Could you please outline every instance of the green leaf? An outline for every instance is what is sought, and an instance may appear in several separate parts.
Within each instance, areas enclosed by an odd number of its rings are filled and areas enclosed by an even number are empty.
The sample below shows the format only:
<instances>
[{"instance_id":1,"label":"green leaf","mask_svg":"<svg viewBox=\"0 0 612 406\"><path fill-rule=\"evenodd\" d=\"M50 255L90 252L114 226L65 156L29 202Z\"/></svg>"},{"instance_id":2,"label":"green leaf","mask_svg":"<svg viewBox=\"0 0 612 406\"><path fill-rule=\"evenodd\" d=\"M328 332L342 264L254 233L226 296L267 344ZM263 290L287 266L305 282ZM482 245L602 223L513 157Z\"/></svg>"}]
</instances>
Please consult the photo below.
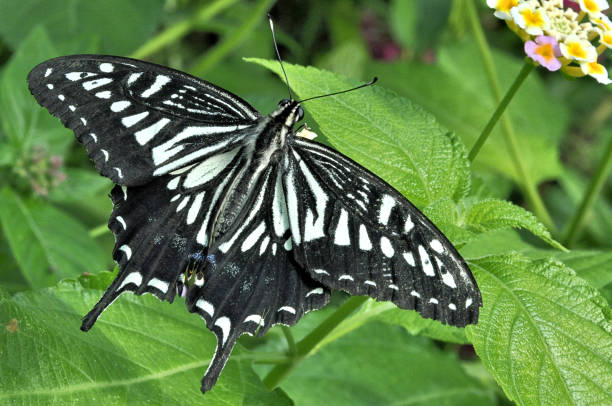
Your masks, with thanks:
<instances>
[{"instance_id":1,"label":"green leaf","mask_svg":"<svg viewBox=\"0 0 612 406\"><path fill-rule=\"evenodd\" d=\"M438 49L436 64L425 64L417 62L371 63L365 71L379 77L381 86L386 86L409 98L434 115L440 124L456 132L468 147L472 146L497 106L493 99L475 42L471 41L454 42L449 46ZM525 82L508 107L508 113L514 125L522 161L537 182L559 175L561 171L558 159L558 143L567 125L569 115L563 105L552 98L542 82L533 74ZM493 131L474 163L476 168L491 170L516 180L520 180L507 149L499 124ZM522 61L495 51L493 57L503 91L507 88L522 66Z\"/></svg>"},{"instance_id":2,"label":"green leaf","mask_svg":"<svg viewBox=\"0 0 612 406\"><path fill-rule=\"evenodd\" d=\"M414 1L393 0L391 4L389 12L390 14L391 28L394 35L400 42L404 48L413 49L420 52L433 47L444 30L450 13L451 3L446 0L418 0Z\"/></svg>"},{"instance_id":3,"label":"green leaf","mask_svg":"<svg viewBox=\"0 0 612 406\"><path fill-rule=\"evenodd\" d=\"M454 355L442 352L430 341L421 337L412 337L400 329L385 324L373 323L362 327L337 340L303 361L281 385L296 404L306 405L491 405L494 401L494 394L465 373Z\"/></svg>"},{"instance_id":4,"label":"green leaf","mask_svg":"<svg viewBox=\"0 0 612 406\"><path fill-rule=\"evenodd\" d=\"M507 201L492 199L486 199L475 203L470 206L464 216L464 222L463 226L470 231L475 233L479 233L511 227L519 229L526 229L552 246L561 250L565 250L563 246L553 239L546 227L541 223L537 219L532 213Z\"/></svg>"},{"instance_id":5,"label":"green leaf","mask_svg":"<svg viewBox=\"0 0 612 406\"><path fill-rule=\"evenodd\" d=\"M366 89L307 102L303 105L312 115L323 133L336 149L377 174L412 201L419 208L443 198L458 199L466 195L469 188L470 176L464 148L457 138L438 124L433 117L406 99L399 97L379 85ZM328 93L352 87L360 83L331 73L310 67L285 64L292 88L301 98ZM247 61L255 62L279 74L278 62L252 58Z\"/></svg>"},{"instance_id":6,"label":"green leaf","mask_svg":"<svg viewBox=\"0 0 612 406\"><path fill-rule=\"evenodd\" d=\"M0 220L4 234L15 258L20 267L23 274L32 287L41 287L53 285L60 279L65 277L74 276L86 271L98 271L105 268L109 260L99 247L89 236L87 231L78 221L49 205L39 201L29 200L24 200L20 197L10 188L5 188L0 193Z\"/></svg>"},{"instance_id":7,"label":"green leaf","mask_svg":"<svg viewBox=\"0 0 612 406\"><path fill-rule=\"evenodd\" d=\"M153 33L162 16L164 2L160 0L134 0L130 1L108 0L101 2L82 0L65 1L61 0L21 0L17 6L12 0L0 0L0 34L9 45L15 49L29 34L34 27L41 25L46 28L52 41L61 53L91 52L90 49L74 49L76 41L87 44L94 40L99 43L99 53L127 54L138 46Z\"/></svg>"},{"instance_id":8,"label":"green leaf","mask_svg":"<svg viewBox=\"0 0 612 406\"><path fill-rule=\"evenodd\" d=\"M30 70L41 61L56 56L54 48L43 29L36 29L27 37L5 67L0 78L0 104L2 127L13 149L12 153L13 159L17 157L18 152L24 152L33 145L43 145L50 154L64 155L67 148L72 142L74 138L69 131L59 124L58 120L38 105L27 88L26 78Z\"/></svg>"},{"instance_id":9,"label":"green leaf","mask_svg":"<svg viewBox=\"0 0 612 406\"><path fill-rule=\"evenodd\" d=\"M0 404L93 404L194 404L263 405L291 405L290 400L280 391L268 392L252 370L246 352L236 348L215 388L203 396L200 391L200 380L216 348L216 339L199 317L188 312L181 298L173 304L163 303L150 296L123 295L104 314L91 331L84 333L79 330L81 318L98 300L103 291L82 288L75 282L65 282L56 287L0 299L0 318L7 326L0 329L0 365Z\"/></svg>"},{"instance_id":10,"label":"green leaf","mask_svg":"<svg viewBox=\"0 0 612 406\"><path fill-rule=\"evenodd\" d=\"M56 202L72 202L86 199L99 194L103 191L106 195L112 187L112 182L108 179L101 176L91 170L87 170L75 168L68 168L65 170L66 176L66 180L61 183L50 191L49 198Z\"/></svg>"},{"instance_id":11,"label":"green leaf","mask_svg":"<svg viewBox=\"0 0 612 406\"><path fill-rule=\"evenodd\" d=\"M591 405L612 403L612 338L611 312L606 302L595 289L576 276L572 270L556 260L532 261L518 254L487 257L469 262L483 295L484 306L481 310L479 324L466 327L466 332L478 355L511 400L519 404L556 404Z\"/></svg>"}]
</instances>

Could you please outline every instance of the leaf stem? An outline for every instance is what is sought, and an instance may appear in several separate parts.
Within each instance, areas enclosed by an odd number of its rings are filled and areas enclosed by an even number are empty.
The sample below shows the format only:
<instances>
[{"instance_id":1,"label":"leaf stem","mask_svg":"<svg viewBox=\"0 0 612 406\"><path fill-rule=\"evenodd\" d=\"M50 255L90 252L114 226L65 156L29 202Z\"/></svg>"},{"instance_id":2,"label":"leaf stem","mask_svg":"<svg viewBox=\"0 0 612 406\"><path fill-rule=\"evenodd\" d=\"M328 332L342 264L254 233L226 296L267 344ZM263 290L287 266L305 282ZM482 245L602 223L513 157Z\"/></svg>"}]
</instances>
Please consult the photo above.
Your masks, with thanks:
<instances>
[{"instance_id":1,"label":"leaf stem","mask_svg":"<svg viewBox=\"0 0 612 406\"><path fill-rule=\"evenodd\" d=\"M468 159L472 162L480 151L481 148L488 138L492 130L499 120L517 91L534 67L534 66L530 61L526 60L521 70L508 90L479 137L473 146L469 154Z\"/></svg>"},{"instance_id":2,"label":"leaf stem","mask_svg":"<svg viewBox=\"0 0 612 406\"><path fill-rule=\"evenodd\" d=\"M107 224L106 223L101 225L97 226L89 231L89 236L92 238L96 238L110 231Z\"/></svg>"},{"instance_id":3,"label":"leaf stem","mask_svg":"<svg viewBox=\"0 0 612 406\"><path fill-rule=\"evenodd\" d=\"M224 37L222 41L206 53L196 61L189 71L192 75L199 76L203 75L212 69L228 54L244 41L250 32L254 30L258 23L262 21L265 14L271 7L275 0L259 0L254 6L251 13L237 29L233 31L231 35Z\"/></svg>"},{"instance_id":4,"label":"leaf stem","mask_svg":"<svg viewBox=\"0 0 612 406\"><path fill-rule=\"evenodd\" d=\"M520 185L533 212L546 227L555 232L555 226L541 198L538 193L536 186L531 177L521 158L520 150L512 124L511 120L507 114L503 114L501 117L503 133L508 150L518 176L521 181ZM478 45L481 57L494 98L498 104L502 103L501 91L490 48L484 35L473 1L466 1L466 7L475 38ZM524 67L523 70L528 69Z\"/></svg>"},{"instance_id":5,"label":"leaf stem","mask_svg":"<svg viewBox=\"0 0 612 406\"><path fill-rule=\"evenodd\" d=\"M188 19L182 20L168 27L144 44L131 54L132 58L142 59L148 57L169 45L178 41L192 30L196 25L204 23L208 21L228 7L237 2L237 0L217 0L212 3L204 5L198 10L194 16Z\"/></svg>"},{"instance_id":6,"label":"leaf stem","mask_svg":"<svg viewBox=\"0 0 612 406\"><path fill-rule=\"evenodd\" d=\"M573 244L578 236L586 217L603 187L612 166L612 137L610 137L603 157L597 169L577 210L567 225L563 238L563 244L569 247Z\"/></svg>"},{"instance_id":7,"label":"leaf stem","mask_svg":"<svg viewBox=\"0 0 612 406\"><path fill-rule=\"evenodd\" d=\"M289 327L284 325L281 325L281 329L286 339L288 346L288 353L290 357L294 357L297 353L297 349L295 341L292 333Z\"/></svg>"},{"instance_id":8,"label":"leaf stem","mask_svg":"<svg viewBox=\"0 0 612 406\"><path fill-rule=\"evenodd\" d=\"M280 364L273 368L263 380L264 384L271 390L277 387L297 366L300 362L310 354L327 335L331 332L344 320L349 316L364 303L369 299L365 296L356 296L348 299L332 314L318 326L313 330L296 345L296 353L289 363Z\"/></svg>"}]
</instances>

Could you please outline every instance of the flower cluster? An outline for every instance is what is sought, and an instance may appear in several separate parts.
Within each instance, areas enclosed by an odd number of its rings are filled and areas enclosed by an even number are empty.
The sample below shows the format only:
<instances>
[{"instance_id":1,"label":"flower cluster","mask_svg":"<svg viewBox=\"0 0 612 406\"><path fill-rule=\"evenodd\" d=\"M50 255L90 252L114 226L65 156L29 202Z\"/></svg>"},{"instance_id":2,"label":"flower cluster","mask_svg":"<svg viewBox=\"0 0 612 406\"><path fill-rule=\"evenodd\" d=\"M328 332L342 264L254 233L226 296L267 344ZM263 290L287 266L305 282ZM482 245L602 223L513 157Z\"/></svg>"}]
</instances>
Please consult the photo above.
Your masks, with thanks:
<instances>
[{"instance_id":1,"label":"flower cluster","mask_svg":"<svg viewBox=\"0 0 612 406\"><path fill-rule=\"evenodd\" d=\"M495 10L494 15L504 20L508 26L523 39L525 53L533 60L551 71L560 70L571 77L591 76L604 85L611 83L606 68L597 61L599 55L612 46L612 21L601 12L609 8L607 0L581 0L574 2L573 7L564 8L564 0L487 0L487 5Z\"/></svg>"}]
</instances>

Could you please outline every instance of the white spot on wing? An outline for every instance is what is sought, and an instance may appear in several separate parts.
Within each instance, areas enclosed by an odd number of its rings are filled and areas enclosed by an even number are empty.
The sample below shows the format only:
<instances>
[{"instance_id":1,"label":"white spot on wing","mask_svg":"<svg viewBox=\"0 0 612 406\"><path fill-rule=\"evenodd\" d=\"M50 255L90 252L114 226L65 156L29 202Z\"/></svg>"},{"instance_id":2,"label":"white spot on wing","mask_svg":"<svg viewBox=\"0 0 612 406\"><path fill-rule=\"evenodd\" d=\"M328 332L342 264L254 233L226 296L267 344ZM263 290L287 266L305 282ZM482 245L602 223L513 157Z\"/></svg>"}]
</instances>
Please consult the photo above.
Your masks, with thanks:
<instances>
[{"instance_id":1,"label":"white spot on wing","mask_svg":"<svg viewBox=\"0 0 612 406\"><path fill-rule=\"evenodd\" d=\"M90 135L95 143L97 143L98 140L96 135L94 133L90 133Z\"/></svg>"},{"instance_id":2,"label":"white spot on wing","mask_svg":"<svg viewBox=\"0 0 612 406\"><path fill-rule=\"evenodd\" d=\"M423 246L419 245L418 247L418 251L421 261L421 265L424 273L429 276L435 276L435 274L434 269L429 256L425 250Z\"/></svg>"},{"instance_id":3,"label":"white spot on wing","mask_svg":"<svg viewBox=\"0 0 612 406\"><path fill-rule=\"evenodd\" d=\"M430 243L430 247L435 251L439 253L441 253L445 250L444 249L440 241L436 239L433 239Z\"/></svg>"},{"instance_id":4,"label":"white spot on wing","mask_svg":"<svg viewBox=\"0 0 612 406\"><path fill-rule=\"evenodd\" d=\"M266 236L262 241L260 248L259 255L263 255L263 254L266 250L270 240L270 236Z\"/></svg>"},{"instance_id":5,"label":"white spot on wing","mask_svg":"<svg viewBox=\"0 0 612 406\"><path fill-rule=\"evenodd\" d=\"M116 219L122 226L125 231L127 228L126 222L125 221L122 216L117 216Z\"/></svg>"},{"instance_id":6,"label":"white spot on wing","mask_svg":"<svg viewBox=\"0 0 612 406\"><path fill-rule=\"evenodd\" d=\"M110 109L114 112L120 112L124 110L131 105L131 102L126 100L121 100L123 101L117 101L112 103L110 107Z\"/></svg>"},{"instance_id":7,"label":"white spot on wing","mask_svg":"<svg viewBox=\"0 0 612 406\"><path fill-rule=\"evenodd\" d=\"M377 287L377 285L374 281L368 280L367 279L364 283L365 285L374 286L372 287Z\"/></svg>"},{"instance_id":8,"label":"white spot on wing","mask_svg":"<svg viewBox=\"0 0 612 406\"><path fill-rule=\"evenodd\" d=\"M448 309L455 310L456 310L456 305L452 303L449 303L448 307L450 308Z\"/></svg>"},{"instance_id":9,"label":"white spot on wing","mask_svg":"<svg viewBox=\"0 0 612 406\"><path fill-rule=\"evenodd\" d=\"M139 131L134 134L137 141L141 145L145 145L158 134L160 130L168 124L171 120L167 118L163 118L158 121L150 126L143 129Z\"/></svg>"},{"instance_id":10,"label":"white spot on wing","mask_svg":"<svg viewBox=\"0 0 612 406\"><path fill-rule=\"evenodd\" d=\"M196 219L201 208L205 192L199 192L195 197L188 211L186 222L188 225L193 223Z\"/></svg>"},{"instance_id":11,"label":"white spot on wing","mask_svg":"<svg viewBox=\"0 0 612 406\"><path fill-rule=\"evenodd\" d=\"M47 88L51 90L55 87L54 86L53 84L47 84Z\"/></svg>"},{"instance_id":12,"label":"white spot on wing","mask_svg":"<svg viewBox=\"0 0 612 406\"><path fill-rule=\"evenodd\" d=\"M119 249L119 251L123 251L125 254L127 260L129 260L131 257L132 256L132 252L131 248L127 245L122 245Z\"/></svg>"},{"instance_id":13,"label":"white spot on wing","mask_svg":"<svg viewBox=\"0 0 612 406\"><path fill-rule=\"evenodd\" d=\"M224 346L226 342L230 332L231 328L231 322L229 318L224 316L219 318L215 321L214 325L220 327L222 331L222 341L221 346Z\"/></svg>"},{"instance_id":14,"label":"white spot on wing","mask_svg":"<svg viewBox=\"0 0 612 406\"><path fill-rule=\"evenodd\" d=\"M95 96L102 99L109 99L111 96L111 92L107 90L105 91L95 93Z\"/></svg>"},{"instance_id":15,"label":"white spot on wing","mask_svg":"<svg viewBox=\"0 0 612 406\"><path fill-rule=\"evenodd\" d=\"M430 298L429 301L429 303L433 304L437 304L440 302L435 298Z\"/></svg>"},{"instance_id":16,"label":"white spot on wing","mask_svg":"<svg viewBox=\"0 0 612 406\"><path fill-rule=\"evenodd\" d=\"M116 167L112 168L117 172L117 175L120 179L123 178L122 171L120 168Z\"/></svg>"},{"instance_id":17,"label":"white spot on wing","mask_svg":"<svg viewBox=\"0 0 612 406\"><path fill-rule=\"evenodd\" d=\"M142 72L138 72L136 73L132 73L128 79L128 80L127 84L130 85L134 83L142 74Z\"/></svg>"},{"instance_id":18,"label":"white spot on wing","mask_svg":"<svg viewBox=\"0 0 612 406\"><path fill-rule=\"evenodd\" d=\"M387 225L391 212L396 203L395 199L388 195L383 195L382 202L380 208L378 221L382 224Z\"/></svg>"},{"instance_id":19,"label":"white spot on wing","mask_svg":"<svg viewBox=\"0 0 612 406\"><path fill-rule=\"evenodd\" d=\"M126 127L130 127L134 125L149 115L149 111L144 111L144 112L129 116L122 118L121 123Z\"/></svg>"},{"instance_id":20,"label":"white spot on wing","mask_svg":"<svg viewBox=\"0 0 612 406\"><path fill-rule=\"evenodd\" d=\"M71 81L75 81L86 78L91 77L97 75L95 73L85 72L72 72L65 74L65 77Z\"/></svg>"},{"instance_id":21,"label":"white spot on wing","mask_svg":"<svg viewBox=\"0 0 612 406\"><path fill-rule=\"evenodd\" d=\"M131 283L132 283L138 286L141 284L142 280L142 275L138 272L131 272L131 273L127 275L127 277L123 280L121 284L117 289L118 290L122 289L125 286Z\"/></svg>"},{"instance_id":22,"label":"white spot on wing","mask_svg":"<svg viewBox=\"0 0 612 406\"><path fill-rule=\"evenodd\" d=\"M341 275L338 279L338 281L345 280L354 281L354 279L351 275L345 274L343 275Z\"/></svg>"},{"instance_id":23,"label":"white spot on wing","mask_svg":"<svg viewBox=\"0 0 612 406\"><path fill-rule=\"evenodd\" d=\"M52 72L52 68L47 68L45 72L44 77L46 77L50 76Z\"/></svg>"},{"instance_id":24,"label":"white spot on wing","mask_svg":"<svg viewBox=\"0 0 612 406\"><path fill-rule=\"evenodd\" d=\"M404 231L406 234L410 232L414 227L414 224L411 219L411 216L408 216L405 222L404 227Z\"/></svg>"},{"instance_id":25,"label":"white spot on wing","mask_svg":"<svg viewBox=\"0 0 612 406\"><path fill-rule=\"evenodd\" d=\"M203 299L198 299L196 303L196 307L200 308L203 311L212 317L214 313L214 306L209 302Z\"/></svg>"},{"instance_id":26,"label":"white spot on wing","mask_svg":"<svg viewBox=\"0 0 612 406\"><path fill-rule=\"evenodd\" d=\"M308 297L312 295L318 294L322 294L324 293L322 288L320 287L318 287L306 293L305 297Z\"/></svg>"},{"instance_id":27,"label":"white spot on wing","mask_svg":"<svg viewBox=\"0 0 612 406\"><path fill-rule=\"evenodd\" d=\"M313 269L313 272L316 274L322 274L327 275L329 276L330 274L326 270L320 269Z\"/></svg>"},{"instance_id":28,"label":"white spot on wing","mask_svg":"<svg viewBox=\"0 0 612 406\"><path fill-rule=\"evenodd\" d=\"M65 101L65 96L62 94L60 94L57 96L60 101Z\"/></svg>"},{"instance_id":29,"label":"white spot on wing","mask_svg":"<svg viewBox=\"0 0 612 406\"><path fill-rule=\"evenodd\" d=\"M163 75L157 75L153 84L141 94L141 97L147 98L161 90L163 86L169 82L171 81L170 77Z\"/></svg>"},{"instance_id":30,"label":"white spot on wing","mask_svg":"<svg viewBox=\"0 0 612 406\"><path fill-rule=\"evenodd\" d=\"M176 212L180 212L187 204L190 199L190 196L185 196L181 201L177 207Z\"/></svg>"},{"instance_id":31,"label":"white spot on wing","mask_svg":"<svg viewBox=\"0 0 612 406\"><path fill-rule=\"evenodd\" d=\"M286 251L288 251L292 250L292 239L290 238L288 239L287 239L283 246Z\"/></svg>"},{"instance_id":32,"label":"white spot on wing","mask_svg":"<svg viewBox=\"0 0 612 406\"><path fill-rule=\"evenodd\" d=\"M278 312L285 311L294 314L296 314L296 309L290 306L282 306L276 311Z\"/></svg>"},{"instance_id":33,"label":"white spot on wing","mask_svg":"<svg viewBox=\"0 0 612 406\"><path fill-rule=\"evenodd\" d=\"M99 66L100 71L108 73L113 72L114 68L114 67L112 64L108 63L101 63Z\"/></svg>"},{"instance_id":34,"label":"white spot on wing","mask_svg":"<svg viewBox=\"0 0 612 406\"><path fill-rule=\"evenodd\" d=\"M263 326L264 324L264 319L260 316L262 315L252 314L245 318L244 323L248 322L252 322L258 324L256 325Z\"/></svg>"},{"instance_id":35,"label":"white spot on wing","mask_svg":"<svg viewBox=\"0 0 612 406\"><path fill-rule=\"evenodd\" d=\"M100 152L104 155L104 159L106 163L107 162L109 158L109 156L108 152L104 149L100 149Z\"/></svg>"},{"instance_id":36,"label":"white spot on wing","mask_svg":"<svg viewBox=\"0 0 612 406\"><path fill-rule=\"evenodd\" d=\"M163 293L167 293L169 287L169 283L156 278L152 278L148 283L147 285L155 288L159 290Z\"/></svg>"},{"instance_id":37,"label":"white spot on wing","mask_svg":"<svg viewBox=\"0 0 612 406\"><path fill-rule=\"evenodd\" d=\"M240 149L239 147L224 153L214 155L200 163L191 170L188 173L183 183L183 188L191 188L200 186L210 181L219 175L232 161Z\"/></svg>"},{"instance_id":38,"label":"white spot on wing","mask_svg":"<svg viewBox=\"0 0 612 406\"><path fill-rule=\"evenodd\" d=\"M281 171L278 171L274 194L272 209L273 223L274 229L276 236L281 237L289 227L289 220L287 210L287 206L282 185Z\"/></svg>"},{"instance_id":39,"label":"white spot on wing","mask_svg":"<svg viewBox=\"0 0 612 406\"><path fill-rule=\"evenodd\" d=\"M343 208L341 210L337 226L335 232L334 240L334 244L341 246L346 246L350 245L350 240L348 226L348 214Z\"/></svg>"},{"instance_id":40,"label":"white spot on wing","mask_svg":"<svg viewBox=\"0 0 612 406\"><path fill-rule=\"evenodd\" d=\"M473 302L472 298L467 298L465 304L465 308L467 309Z\"/></svg>"},{"instance_id":41,"label":"white spot on wing","mask_svg":"<svg viewBox=\"0 0 612 406\"><path fill-rule=\"evenodd\" d=\"M303 175L306 179L311 192L314 194L315 200L316 220L314 219L312 214L306 216L305 222L304 239L306 241L311 241L325 236L324 227L325 210L328 199L328 197L308 168L303 160L300 160L299 167ZM294 154L297 154L296 159L301 159L294 149ZM335 238L339 238L337 234ZM337 243L335 244L342 245Z\"/></svg>"},{"instance_id":42,"label":"white spot on wing","mask_svg":"<svg viewBox=\"0 0 612 406\"><path fill-rule=\"evenodd\" d=\"M415 261L412 252L405 252L402 254L407 263L411 266L415 266Z\"/></svg>"},{"instance_id":43,"label":"white spot on wing","mask_svg":"<svg viewBox=\"0 0 612 406\"><path fill-rule=\"evenodd\" d=\"M371 250L372 246L370 239L369 239L365 225L361 224L359 230L359 249L367 251Z\"/></svg>"},{"instance_id":44,"label":"white spot on wing","mask_svg":"<svg viewBox=\"0 0 612 406\"><path fill-rule=\"evenodd\" d=\"M399 291L399 287L398 286L394 284L390 284L389 286L388 284L388 288L398 291Z\"/></svg>"},{"instance_id":45,"label":"white spot on wing","mask_svg":"<svg viewBox=\"0 0 612 406\"><path fill-rule=\"evenodd\" d=\"M76 109L77 108L73 105L70 105L68 106L69 110L71 110L73 113Z\"/></svg>"},{"instance_id":46,"label":"white spot on wing","mask_svg":"<svg viewBox=\"0 0 612 406\"><path fill-rule=\"evenodd\" d=\"M383 236L380 241L381 247L381 249L384 255L389 258L393 257L393 256L395 252L393 247L389 239L388 238Z\"/></svg>"},{"instance_id":47,"label":"white spot on wing","mask_svg":"<svg viewBox=\"0 0 612 406\"><path fill-rule=\"evenodd\" d=\"M173 190L177 188L180 180L180 177L178 176L176 177L175 177L168 182L167 187L169 190Z\"/></svg>"},{"instance_id":48,"label":"white spot on wing","mask_svg":"<svg viewBox=\"0 0 612 406\"><path fill-rule=\"evenodd\" d=\"M410 293L410 295L415 297L419 298L422 296L419 293L413 290Z\"/></svg>"},{"instance_id":49,"label":"white spot on wing","mask_svg":"<svg viewBox=\"0 0 612 406\"><path fill-rule=\"evenodd\" d=\"M457 286L453 277L451 273L447 272L442 274L442 279L443 283L452 288L456 288Z\"/></svg>"},{"instance_id":50,"label":"white spot on wing","mask_svg":"<svg viewBox=\"0 0 612 406\"><path fill-rule=\"evenodd\" d=\"M98 79L90 81L84 82L82 85L85 90L89 91L96 88L106 85L112 82L113 80L109 78L100 78L102 79Z\"/></svg>"},{"instance_id":51,"label":"white spot on wing","mask_svg":"<svg viewBox=\"0 0 612 406\"><path fill-rule=\"evenodd\" d=\"M264 220L251 232L247 238L245 238L241 246L241 251L244 252L250 249L259 239L266 229Z\"/></svg>"}]
</instances>

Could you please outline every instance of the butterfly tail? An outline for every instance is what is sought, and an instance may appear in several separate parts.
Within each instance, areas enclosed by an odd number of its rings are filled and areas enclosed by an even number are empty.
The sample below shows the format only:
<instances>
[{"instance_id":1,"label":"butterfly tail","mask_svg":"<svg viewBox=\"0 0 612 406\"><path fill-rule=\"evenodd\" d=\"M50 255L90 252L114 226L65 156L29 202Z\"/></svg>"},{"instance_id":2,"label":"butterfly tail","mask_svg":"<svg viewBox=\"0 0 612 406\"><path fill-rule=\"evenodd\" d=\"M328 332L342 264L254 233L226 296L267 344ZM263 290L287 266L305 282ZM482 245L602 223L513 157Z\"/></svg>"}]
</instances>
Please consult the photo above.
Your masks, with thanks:
<instances>
[{"instance_id":1,"label":"butterfly tail","mask_svg":"<svg viewBox=\"0 0 612 406\"><path fill-rule=\"evenodd\" d=\"M231 354L237 338L231 337L224 343L223 338L218 336L218 344L214 355L201 381L202 385L201 390L203 394L213 388L219 376L223 370Z\"/></svg>"},{"instance_id":2,"label":"butterfly tail","mask_svg":"<svg viewBox=\"0 0 612 406\"><path fill-rule=\"evenodd\" d=\"M83 318L82 323L80 329L85 332L89 331L93 326L103 311L116 299L119 294L113 287L116 283L113 283L98 302L96 304Z\"/></svg>"}]
</instances>

